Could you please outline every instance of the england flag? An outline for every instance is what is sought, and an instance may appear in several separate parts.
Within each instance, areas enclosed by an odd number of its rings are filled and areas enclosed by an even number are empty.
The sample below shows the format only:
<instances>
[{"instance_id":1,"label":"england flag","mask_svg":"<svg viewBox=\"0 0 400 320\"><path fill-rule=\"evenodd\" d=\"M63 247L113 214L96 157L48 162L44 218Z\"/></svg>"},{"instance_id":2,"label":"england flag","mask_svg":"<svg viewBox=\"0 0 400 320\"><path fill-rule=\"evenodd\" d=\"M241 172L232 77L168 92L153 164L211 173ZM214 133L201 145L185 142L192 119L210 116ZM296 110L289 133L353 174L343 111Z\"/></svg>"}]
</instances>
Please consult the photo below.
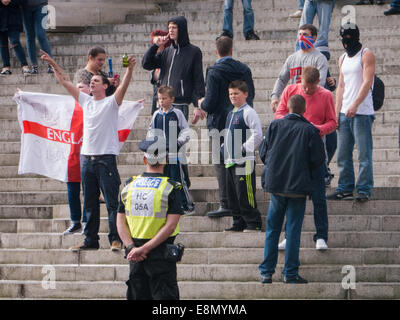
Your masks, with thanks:
<instances>
[{"instance_id":1,"label":"england flag","mask_svg":"<svg viewBox=\"0 0 400 320\"><path fill-rule=\"evenodd\" d=\"M70 96L39 93L33 93L20 91L13 97L18 106L18 120L22 131L21 136L21 147L18 174L34 173L65 182L80 182L80 149L82 144L83 128L83 110L75 100ZM144 107L143 103L137 102L124 101L119 108L118 119L118 135L121 149L127 139L140 112Z\"/></svg>"}]
</instances>

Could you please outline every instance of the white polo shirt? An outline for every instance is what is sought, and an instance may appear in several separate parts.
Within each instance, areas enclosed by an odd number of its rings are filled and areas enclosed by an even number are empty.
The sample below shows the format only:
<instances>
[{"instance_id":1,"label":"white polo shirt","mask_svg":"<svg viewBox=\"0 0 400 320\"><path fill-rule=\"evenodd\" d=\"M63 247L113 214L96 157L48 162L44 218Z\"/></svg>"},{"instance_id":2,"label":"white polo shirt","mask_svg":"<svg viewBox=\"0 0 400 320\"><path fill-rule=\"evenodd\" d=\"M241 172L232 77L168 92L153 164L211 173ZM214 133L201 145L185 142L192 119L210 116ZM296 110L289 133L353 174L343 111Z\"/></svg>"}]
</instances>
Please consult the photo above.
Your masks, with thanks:
<instances>
[{"instance_id":1,"label":"white polo shirt","mask_svg":"<svg viewBox=\"0 0 400 320\"><path fill-rule=\"evenodd\" d=\"M114 95L105 98L101 100L94 100L93 97L82 92L80 92L79 99L79 104L83 110L84 120L83 141L81 150L81 154L86 155L101 155L108 154L119 155L118 121L118 113L119 107L115 99Z\"/></svg>"}]
</instances>

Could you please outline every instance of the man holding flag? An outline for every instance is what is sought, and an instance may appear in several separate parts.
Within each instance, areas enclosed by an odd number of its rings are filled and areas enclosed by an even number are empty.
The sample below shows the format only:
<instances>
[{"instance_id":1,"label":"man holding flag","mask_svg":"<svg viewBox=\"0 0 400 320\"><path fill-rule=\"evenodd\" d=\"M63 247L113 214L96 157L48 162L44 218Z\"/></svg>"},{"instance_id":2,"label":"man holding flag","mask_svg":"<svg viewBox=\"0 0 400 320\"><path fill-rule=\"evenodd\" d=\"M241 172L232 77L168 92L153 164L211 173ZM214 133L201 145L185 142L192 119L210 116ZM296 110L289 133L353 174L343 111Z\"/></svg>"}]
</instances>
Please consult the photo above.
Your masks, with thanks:
<instances>
[{"instance_id":1,"label":"man holding flag","mask_svg":"<svg viewBox=\"0 0 400 320\"><path fill-rule=\"evenodd\" d=\"M119 154L118 119L118 110L122 103L131 79L136 61L133 55L128 58L129 64L121 83L113 95L106 97L106 91L110 84L107 78L101 75L94 75L90 82L90 96L82 92L75 86L64 72L49 55L41 50L43 60L53 67L56 76L60 83L79 104L83 110L83 120L84 124L83 141L81 151L81 172L84 200L84 207L87 217L87 224L85 230L85 242L72 247L72 251L87 250L98 250L99 244L100 206L99 202L100 188L105 200L109 217L109 241L113 251L121 250L121 243L116 226L116 216L118 205L118 199L120 179L116 163L116 158Z\"/></svg>"}]
</instances>

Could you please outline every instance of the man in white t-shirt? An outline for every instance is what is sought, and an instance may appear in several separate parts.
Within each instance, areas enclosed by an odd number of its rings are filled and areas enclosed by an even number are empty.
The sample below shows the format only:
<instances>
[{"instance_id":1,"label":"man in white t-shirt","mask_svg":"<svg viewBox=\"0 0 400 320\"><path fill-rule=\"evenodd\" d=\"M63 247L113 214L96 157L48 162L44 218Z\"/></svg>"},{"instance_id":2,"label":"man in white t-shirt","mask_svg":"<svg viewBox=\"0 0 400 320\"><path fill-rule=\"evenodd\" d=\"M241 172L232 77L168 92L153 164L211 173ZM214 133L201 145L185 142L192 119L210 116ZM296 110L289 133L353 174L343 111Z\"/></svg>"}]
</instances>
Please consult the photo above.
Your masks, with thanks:
<instances>
[{"instance_id":1,"label":"man in white t-shirt","mask_svg":"<svg viewBox=\"0 0 400 320\"><path fill-rule=\"evenodd\" d=\"M84 206L87 217L87 224L84 232L85 239L83 244L79 244L71 248L73 251L86 250L98 250L99 244L100 206L99 202L100 188L105 200L109 217L109 239L112 251L117 251L121 249L121 243L116 226L116 216L119 203L118 199L120 180L115 157L119 155L119 144L117 124L118 120L118 109L122 102L130 82L136 61L133 56L128 57L129 65L120 84L113 95L106 97L106 91L110 84L107 78L103 75L95 75L91 78L89 90L92 96L82 93L73 84L69 78L50 56L43 52L42 59L47 62L53 67L56 77L74 99L78 101L83 110L84 118L84 124L83 141L81 151L81 174L84 198Z\"/></svg>"},{"instance_id":2,"label":"man in white t-shirt","mask_svg":"<svg viewBox=\"0 0 400 320\"><path fill-rule=\"evenodd\" d=\"M356 200L362 202L369 200L373 186L373 167L372 152L373 148L372 125L375 118L373 103L372 92L375 70L375 57L371 50L361 47L359 28L353 24L346 24L341 27L340 34L342 38L342 43L346 52L339 59L339 68L340 72L339 83L336 94L336 113L338 120L338 146L337 161L339 173L338 186L335 192L327 196L327 199L338 200L347 199L352 201L354 189L357 191ZM357 148L359 168L357 179L355 179L353 160L354 144Z\"/></svg>"}]
</instances>

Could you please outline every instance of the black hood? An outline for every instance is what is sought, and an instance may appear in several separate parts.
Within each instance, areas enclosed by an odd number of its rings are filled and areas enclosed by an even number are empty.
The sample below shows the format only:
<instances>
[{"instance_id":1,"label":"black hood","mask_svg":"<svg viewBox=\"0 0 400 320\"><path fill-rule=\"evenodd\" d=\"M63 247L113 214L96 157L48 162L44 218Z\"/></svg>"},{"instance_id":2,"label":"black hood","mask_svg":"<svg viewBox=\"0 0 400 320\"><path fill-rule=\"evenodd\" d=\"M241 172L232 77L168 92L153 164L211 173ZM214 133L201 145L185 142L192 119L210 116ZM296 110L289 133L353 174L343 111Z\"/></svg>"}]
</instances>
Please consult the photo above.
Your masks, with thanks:
<instances>
[{"instance_id":1,"label":"black hood","mask_svg":"<svg viewBox=\"0 0 400 320\"><path fill-rule=\"evenodd\" d=\"M178 43L180 47L184 47L190 43L189 38L187 26L187 21L185 17L183 16L178 16L173 18L172 18L168 21L168 25L171 21L172 22L178 25ZM172 43L175 48L176 46L174 40Z\"/></svg>"},{"instance_id":2,"label":"black hood","mask_svg":"<svg viewBox=\"0 0 400 320\"><path fill-rule=\"evenodd\" d=\"M230 82L234 79L240 79L244 80L243 75L248 71L248 67L244 64L239 61L232 59L229 58L210 67L210 69L214 69L222 71L220 75L226 79L226 80Z\"/></svg>"}]
</instances>

